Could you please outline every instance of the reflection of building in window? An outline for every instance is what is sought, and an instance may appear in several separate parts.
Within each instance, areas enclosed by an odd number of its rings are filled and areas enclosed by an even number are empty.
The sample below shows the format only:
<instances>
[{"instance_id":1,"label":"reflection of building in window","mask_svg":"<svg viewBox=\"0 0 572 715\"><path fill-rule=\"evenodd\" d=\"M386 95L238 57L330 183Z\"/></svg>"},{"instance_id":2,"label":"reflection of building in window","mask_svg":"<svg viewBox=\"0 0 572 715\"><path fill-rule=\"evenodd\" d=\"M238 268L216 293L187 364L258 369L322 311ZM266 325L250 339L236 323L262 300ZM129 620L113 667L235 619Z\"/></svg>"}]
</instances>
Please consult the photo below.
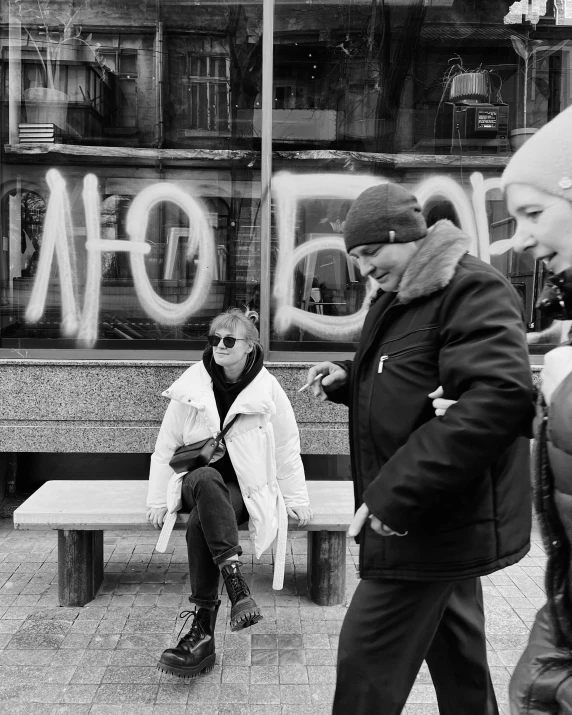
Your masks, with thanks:
<instances>
[{"instance_id":1,"label":"reflection of building in window","mask_svg":"<svg viewBox=\"0 0 572 715\"><path fill-rule=\"evenodd\" d=\"M376 133L376 114L377 94L374 88L374 82L366 79L362 81L350 82L344 96L344 112L340 113L340 126L341 134L348 138L373 138Z\"/></svg>"},{"instance_id":2,"label":"reflection of building in window","mask_svg":"<svg viewBox=\"0 0 572 715\"><path fill-rule=\"evenodd\" d=\"M19 191L13 189L4 195L0 203L1 233L0 256L0 305L8 308L8 312L4 312L0 321L0 329L5 334L6 330L11 331L17 323L29 296L29 292L32 281L27 279L32 279L36 273L42 237L42 230L46 207L44 199L36 192L27 190Z\"/></svg>"},{"instance_id":3,"label":"reflection of building in window","mask_svg":"<svg viewBox=\"0 0 572 715\"><path fill-rule=\"evenodd\" d=\"M101 238L111 240L128 239L125 227L126 216L131 200L130 196L113 195L108 197L102 202L100 214L101 230ZM102 276L104 280L131 280L128 255L126 253L110 252L102 254Z\"/></svg>"},{"instance_id":4,"label":"reflection of building in window","mask_svg":"<svg viewBox=\"0 0 572 715\"><path fill-rule=\"evenodd\" d=\"M95 63L78 58L58 62L57 86L51 90L47 88L45 62L28 50L23 55L21 79L23 112L21 121L30 124L54 124L57 136L65 136L67 144L100 137L112 99L111 85L114 78ZM4 71L3 97L8 98L8 72ZM59 93L56 99L45 93L54 90Z\"/></svg>"},{"instance_id":5,"label":"reflection of building in window","mask_svg":"<svg viewBox=\"0 0 572 715\"><path fill-rule=\"evenodd\" d=\"M177 128L184 131L185 136L192 136L206 132L230 133L230 60L222 43L213 38L192 38L186 42L185 50L170 55L171 101L176 119Z\"/></svg>"},{"instance_id":6,"label":"reflection of building in window","mask_svg":"<svg viewBox=\"0 0 572 715\"><path fill-rule=\"evenodd\" d=\"M137 111L138 99L137 84L138 74L137 49L119 49L110 51L106 49L103 53L110 71L114 75L115 84L114 91L115 106L111 113L110 126L118 128L137 128Z\"/></svg>"},{"instance_id":7,"label":"reflection of building in window","mask_svg":"<svg viewBox=\"0 0 572 715\"><path fill-rule=\"evenodd\" d=\"M555 0L556 25L572 25L572 0Z\"/></svg>"},{"instance_id":8,"label":"reflection of building in window","mask_svg":"<svg viewBox=\"0 0 572 715\"><path fill-rule=\"evenodd\" d=\"M528 125L532 127L540 127L549 121L570 104L571 90L572 47L566 45L549 55L543 57L543 53L550 50L550 44L538 46L537 52L540 57L539 61L533 62L530 70L531 82L528 94Z\"/></svg>"},{"instance_id":9,"label":"reflection of building in window","mask_svg":"<svg viewBox=\"0 0 572 715\"><path fill-rule=\"evenodd\" d=\"M547 0L521 0L513 3L504 19L505 24L521 23L524 14L526 20L530 22L534 25L538 24L540 18L546 14L547 8Z\"/></svg>"},{"instance_id":10,"label":"reflection of building in window","mask_svg":"<svg viewBox=\"0 0 572 715\"><path fill-rule=\"evenodd\" d=\"M42 227L46 209L44 199L34 191L25 191L19 192L13 190L4 195L1 203L2 223L2 248L1 261L6 264L3 273L4 281L9 282L14 278L27 277L33 277L36 271L42 237ZM4 291L8 285L3 285Z\"/></svg>"},{"instance_id":11,"label":"reflection of building in window","mask_svg":"<svg viewBox=\"0 0 572 715\"><path fill-rule=\"evenodd\" d=\"M228 59L223 56L191 56L189 58L190 69L189 73L190 125L190 130L228 131L230 127L229 122L229 68Z\"/></svg>"},{"instance_id":12,"label":"reflection of building in window","mask_svg":"<svg viewBox=\"0 0 572 715\"><path fill-rule=\"evenodd\" d=\"M308 82L306 76L298 77L298 69L295 65L290 64L286 65L277 65L274 74L274 110L289 109L303 109L307 108L308 102Z\"/></svg>"}]
</instances>

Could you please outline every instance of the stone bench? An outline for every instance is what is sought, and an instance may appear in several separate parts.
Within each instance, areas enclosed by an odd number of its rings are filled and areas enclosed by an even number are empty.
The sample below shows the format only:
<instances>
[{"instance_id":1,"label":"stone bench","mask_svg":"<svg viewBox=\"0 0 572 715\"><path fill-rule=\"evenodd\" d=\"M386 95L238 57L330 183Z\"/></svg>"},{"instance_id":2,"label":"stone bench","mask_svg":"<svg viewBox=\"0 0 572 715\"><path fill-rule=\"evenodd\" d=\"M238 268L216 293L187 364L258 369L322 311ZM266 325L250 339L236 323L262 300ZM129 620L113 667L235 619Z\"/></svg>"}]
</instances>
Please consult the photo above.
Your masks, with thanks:
<instances>
[{"instance_id":1,"label":"stone bench","mask_svg":"<svg viewBox=\"0 0 572 715\"><path fill-rule=\"evenodd\" d=\"M54 529L58 531L58 569L59 601L61 606L83 606L94 598L104 579L103 530L131 529L156 531L146 518L147 480L117 480L109 481L53 480L45 483L14 512L15 529L34 530ZM307 574L309 595L318 605L339 605L345 601L346 533L353 517L354 509L353 486L351 482L329 481L308 481L307 485L314 516L310 523L300 528L294 520L289 520L289 530L305 530L308 534ZM179 514L175 528L185 528L187 514Z\"/></svg>"}]
</instances>

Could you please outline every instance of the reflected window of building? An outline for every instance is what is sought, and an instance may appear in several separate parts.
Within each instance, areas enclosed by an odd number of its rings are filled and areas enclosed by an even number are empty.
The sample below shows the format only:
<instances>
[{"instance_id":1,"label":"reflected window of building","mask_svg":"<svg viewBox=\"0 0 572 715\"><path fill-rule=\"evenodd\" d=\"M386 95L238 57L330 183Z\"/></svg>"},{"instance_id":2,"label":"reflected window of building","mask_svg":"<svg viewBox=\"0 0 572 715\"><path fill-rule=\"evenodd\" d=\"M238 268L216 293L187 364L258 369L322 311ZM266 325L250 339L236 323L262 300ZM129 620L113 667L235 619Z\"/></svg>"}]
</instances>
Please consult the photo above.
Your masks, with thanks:
<instances>
[{"instance_id":1,"label":"reflected window of building","mask_svg":"<svg viewBox=\"0 0 572 715\"><path fill-rule=\"evenodd\" d=\"M114 128L121 129L133 129L137 127L138 104L138 91L137 87L138 73L138 52L134 49L118 49L111 51L106 48L102 53L113 79L112 86L112 99L113 105L109 109L108 114L109 118L106 133L111 134Z\"/></svg>"},{"instance_id":2,"label":"reflected window of building","mask_svg":"<svg viewBox=\"0 0 572 715\"><path fill-rule=\"evenodd\" d=\"M195 32L183 31L175 26L168 27L166 61L168 73L164 103L166 135L170 145L216 149L253 146L259 136L259 126L256 126L255 106L261 87L262 54L261 49L261 5L237 4L219 2L197 9L195 19L199 26Z\"/></svg>"},{"instance_id":3,"label":"reflected window of building","mask_svg":"<svg viewBox=\"0 0 572 715\"><path fill-rule=\"evenodd\" d=\"M4 194L0 203L2 239L2 248L0 264L0 284L1 326L0 331L2 335L14 335L24 329L25 321L24 312L36 274L42 242L42 230L45 216L46 206L44 199L35 191L13 189Z\"/></svg>"},{"instance_id":4,"label":"reflected window of building","mask_svg":"<svg viewBox=\"0 0 572 715\"><path fill-rule=\"evenodd\" d=\"M230 128L229 123L229 62L226 56L207 54L192 54L187 57L189 68L188 80L190 92L189 115L190 129L223 132L228 132Z\"/></svg>"}]
</instances>

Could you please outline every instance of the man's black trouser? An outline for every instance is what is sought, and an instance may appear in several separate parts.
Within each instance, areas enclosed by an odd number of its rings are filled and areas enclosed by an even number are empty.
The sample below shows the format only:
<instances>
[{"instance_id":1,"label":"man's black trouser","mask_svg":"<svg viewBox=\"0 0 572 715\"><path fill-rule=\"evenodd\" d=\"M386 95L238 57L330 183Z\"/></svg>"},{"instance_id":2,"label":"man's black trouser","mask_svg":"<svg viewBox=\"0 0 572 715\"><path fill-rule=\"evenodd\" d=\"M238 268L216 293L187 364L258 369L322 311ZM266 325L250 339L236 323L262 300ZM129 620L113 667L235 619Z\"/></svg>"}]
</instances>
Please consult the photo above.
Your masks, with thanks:
<instances>
[{"instance_id":1,"label":"man's black trouser","mask_svg":"<svg viewBox=\"0 0 572 715\"><path fill-rule=\"evenodd\" d=\"M360 580L342 626L339 643L336 690L332 715L397 715L402 712L423 660L427 662L437 694L440 715L499 715L487 661L482 590L479 578L453 582L419 582L388 580Z\"/></svg>"}]
</instances>

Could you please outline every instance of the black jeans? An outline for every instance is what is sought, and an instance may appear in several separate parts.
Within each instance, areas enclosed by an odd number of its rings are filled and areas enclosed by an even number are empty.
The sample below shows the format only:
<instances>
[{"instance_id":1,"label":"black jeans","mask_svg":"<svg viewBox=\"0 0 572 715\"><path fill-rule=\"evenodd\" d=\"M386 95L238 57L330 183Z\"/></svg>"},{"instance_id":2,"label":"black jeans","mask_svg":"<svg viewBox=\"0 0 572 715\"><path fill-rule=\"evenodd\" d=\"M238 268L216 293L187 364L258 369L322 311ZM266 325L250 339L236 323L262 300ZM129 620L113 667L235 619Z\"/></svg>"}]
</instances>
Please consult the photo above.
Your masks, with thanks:
<instances>
[{"instance_id":1,"label":"black jeans","mask_svg":"<svg viewBox=\"0 0 572 715\"><path fill-rule=\"evenodd\" d=\"M188 474L183 478L182 491L182 511L190 511L186 534L191 592L190 601L200 607L212 608L217 606L220 570L218 565L233 555L242 555L242 550L239 544L238 525L248 520L248 514L242 496L238 482L232 479L225 480L217 470L209 466L204 466Z\"/></svg>"},{"instance_id":2,"label":"black jeans","mask_svg":"<svg viewBox=\"0 0 572 715\"><path fill-rule=\"evenodd\" d=\"M440 715L499 715L487 661L482 590L479 578L453 582L421 582L386 580L361 580L348 610L340 633L337 670L337 683L332 715L398 715L402 711L422 663L426 660L436 691Z\"/></svg>"}]
</instances>

